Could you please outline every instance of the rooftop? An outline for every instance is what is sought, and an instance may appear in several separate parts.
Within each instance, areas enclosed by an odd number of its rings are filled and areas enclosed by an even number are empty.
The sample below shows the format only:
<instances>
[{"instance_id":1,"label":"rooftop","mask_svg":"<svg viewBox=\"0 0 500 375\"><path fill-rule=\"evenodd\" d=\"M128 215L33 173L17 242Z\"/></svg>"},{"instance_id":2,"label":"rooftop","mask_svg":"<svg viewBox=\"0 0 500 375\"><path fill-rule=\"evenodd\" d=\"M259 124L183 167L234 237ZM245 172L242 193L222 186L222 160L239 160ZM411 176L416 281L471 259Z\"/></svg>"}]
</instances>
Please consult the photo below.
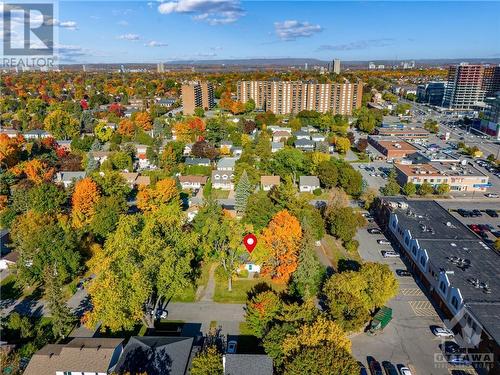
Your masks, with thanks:
<instances>
[{"instance_id":1,"label":"rooftop","mask_svg":"<svg viewBox=\"0 0 500 375\"><path fill-rule=\"evenodd\" d=\"M267 355L247 354L225 354L223 359L224 367L224 375L273 375L273 363L271 358Z\"/></svg>"},{"instance_id":2,"label":"rooftop","mask_svg":"<svg viewBox=\"0 0 500 375\"><path fill-rule=\"evenodd\" d=\"M315 176L300 176L299 181L299 185L302 186L319 186L320 184L319 178Z\"/></svg>"},{"instance_id":3,"label":"rooftop","mask_svg":"<svg viewBox=\"0 0 500 375\"><path fill-rule=\"evenodd\" d=\"M440 162L429 162L431 163L419 164L404 164L396 163L394 166L407 176L417 176L421 175L434 176L463 176L461 177L470 176L486 176L477 169L469 165L452 164Z\"/></svg>"},{"instance_id":4,"label":"rooftop","mask_svg":"<svg viewBox=\"0 0 500 375\"><path fill-rule=\"evenodd\" d=\"M280 176L261 176L261 177L260 181L262 185L279 185L280 183Z\"/></svg>"}]
</instances>

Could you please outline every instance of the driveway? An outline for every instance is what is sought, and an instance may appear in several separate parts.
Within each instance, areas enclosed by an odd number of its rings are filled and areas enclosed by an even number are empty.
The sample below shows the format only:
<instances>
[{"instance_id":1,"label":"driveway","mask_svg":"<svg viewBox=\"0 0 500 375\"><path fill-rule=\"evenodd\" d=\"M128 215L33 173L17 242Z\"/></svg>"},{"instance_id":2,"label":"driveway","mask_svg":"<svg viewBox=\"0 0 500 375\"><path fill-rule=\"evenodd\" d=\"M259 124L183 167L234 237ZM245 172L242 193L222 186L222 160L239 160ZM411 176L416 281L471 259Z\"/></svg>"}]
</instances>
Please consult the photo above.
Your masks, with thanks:
<instances>
[{"instance_id":1,"label":"driveway","mask_svg":"<svg viewBox=\"0 0 500 375\"><path fill-rule=\"evenodd\" d=\"M353 355L366 365L367 356L373 356L378 362L388 361L396 366L400 364L409 365L416 369L416 374L437 375L442 375L450 373L447 367L442 368L440 363L435 364L434 358L435 354L440 353L439 348L441 341L434 336L430 330L431 325L444 325L438 314L413 277L402 277L396 276L400 284L399 294L387 304L393 309L393 319L382 332L374 336L369 336L363 333L358 334L352 337ZM359 254L366 261L388 264L392 270L407 268L399 258L386 259L381 256L380 250L391 250L391 245L378 245L376 240L384 237L383 235L369 234L365 227L358 231L356 238L360 243Z\"/></svg>"}]
</instances>

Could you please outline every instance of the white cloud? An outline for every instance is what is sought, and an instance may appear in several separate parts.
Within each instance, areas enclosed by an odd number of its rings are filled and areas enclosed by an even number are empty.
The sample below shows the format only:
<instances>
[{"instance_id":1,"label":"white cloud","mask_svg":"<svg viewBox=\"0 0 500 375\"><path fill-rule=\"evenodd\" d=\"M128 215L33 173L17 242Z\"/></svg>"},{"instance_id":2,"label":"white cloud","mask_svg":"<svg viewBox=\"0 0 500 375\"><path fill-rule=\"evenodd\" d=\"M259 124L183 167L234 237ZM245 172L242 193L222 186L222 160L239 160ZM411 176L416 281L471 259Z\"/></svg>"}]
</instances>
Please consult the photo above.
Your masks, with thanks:
<instances>
[{"instance_id":1,"label":"white cloud","mask_svg":"<svg viewBox=\"0 0 500 375\"><path fill-rule=\"evenodd\" d=\"M55 20L54 24L57 26L70 30L77 30L77 23L74 21L61 21Z\"/></svg>"},{"instance_id":2,"label":"white cloud","mask_svg":"<svg viewBox=\"0 0 500 375\"><path fill-rule=\"evenodd\" d=\"M122 20L116 23L121 26L125 26L124 27L129 25L129 24L126 20Z\"/></svg>"},{"instance_id":3,"label":"white cloud","mask_svg":"<svg viewBox=\"0 0 500 375\"><path fill-rule=\"evenodd\" d=\"M179 13L192 14L194 20L207 22L212 25L226 24L235 22L245 14L240 4L239 0L178 0L174 1L164 2L158 6L158 11L163 14Z\"/></svg>"},{"instance_id":4,"label":"white cloud","mask_svg":"<svg viewBox=\"0 0 500 375\"><path fill-rule=\"evenodd\" d=\"M166 43L161 42L152 40L144 45L147 47L165 47L169 45Z\"/></svg>"},{"instance_id":5,"label":"white cloud","mask_svg":"<svg viewBox=\"0 0 500 375\"><path fill-rule=\"evenodd\" d=\"M274 23L276 35L282 40L289 41L295 40L302 37L310 37L315 34L322 31L322 27L316 24L312 24L308 22L303 22L295 20L288 20L281 22L276 22Z\"/></svg>"},{"instance_id":6,"label":"white cloud","mask_svg":"<svg viewBox=\"0 0 500 375\"><path fill-rule=\"evenodd\" d=\"M140 36L137 34L128 33L119 36L118 39L132 41L136 41L140 39Z\"/></svg>"}]
</instances>

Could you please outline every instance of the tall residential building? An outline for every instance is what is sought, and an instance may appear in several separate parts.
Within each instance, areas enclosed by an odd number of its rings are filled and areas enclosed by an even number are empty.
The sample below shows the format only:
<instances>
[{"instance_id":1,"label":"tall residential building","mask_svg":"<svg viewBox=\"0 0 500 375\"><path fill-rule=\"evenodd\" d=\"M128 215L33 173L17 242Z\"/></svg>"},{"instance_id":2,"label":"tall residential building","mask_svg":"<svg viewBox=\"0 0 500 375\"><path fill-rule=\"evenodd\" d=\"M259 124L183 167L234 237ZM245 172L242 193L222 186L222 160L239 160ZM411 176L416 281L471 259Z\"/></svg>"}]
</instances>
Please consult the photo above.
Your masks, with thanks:
<instances>
[{"instance_id":1,"label":"tall residential building","mask_svg":"<svg viewBox=\"0 0 500 375\"><path fill-rule=\"evenodd\" d=\"M239 81L237 87L238 100L244 103L251 99L255 100L256 108L263 109L278 114L284 114L297 113L303 110L312 110L324 113L330 111L334 114L351 115L353 110L361 107L363 84L360 80L354 84L347 81L343 83L323 83L295 81L277 81Z\"/></svg>"},{"instance_id":2,"label":"tall residential building","mask_svg":"<svg viewBox=\"0 0 500 375\"><path fill-rule=\"evenodd\" d=\"M161 62L157 64L157 72L160 73L164 73L165 71L164 67L164 63L162 62Z\"/></svg>"},{"instance_id":3,"label":"tall residential building","mask_svg":"<svg viewBox=\"0 0 500 375\"><path fill-rule=\"evenodd\" d=\"M330 71L337 74L340 74L341 68L341 60L339 59L335 59L331 61Z\"/></svg>"},{"instance_id":4,"label":"tall residential building","mask_svg":"<svg viewBox=\"0 0 500 375\"><path fill-rule=\"evenodd\" d=\"M443 103L443 107L458 110L467 110L472 109L483 102L486 97L493 96L495 92L500 90L500 66L493 66L474 64L462 63L459 65L449 67L447 83Z\"/></svg>"},{"instance_id":5,"label":"tall residential building","mask_svg":"<svg viewBox=\"0 0 500 375\"><path fill-rule=\"evenodd\" d=\"M183 113L189 115L195 114L194 113L195 108L202 108L205 110L211 109L215 106L213 85L208 82L192 82L187 84L182 85L182 93Z\"/></svg>"}]
</instances>

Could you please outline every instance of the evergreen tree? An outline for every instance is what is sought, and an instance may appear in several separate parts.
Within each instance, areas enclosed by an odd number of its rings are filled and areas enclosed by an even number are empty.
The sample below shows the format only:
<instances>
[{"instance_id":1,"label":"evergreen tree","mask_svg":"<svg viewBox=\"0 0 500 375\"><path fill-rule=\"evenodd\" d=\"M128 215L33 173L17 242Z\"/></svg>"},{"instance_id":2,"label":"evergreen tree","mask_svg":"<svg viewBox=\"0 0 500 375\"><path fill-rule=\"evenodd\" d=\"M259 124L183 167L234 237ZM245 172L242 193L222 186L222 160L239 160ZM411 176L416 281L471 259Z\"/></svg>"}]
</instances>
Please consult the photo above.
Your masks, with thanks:
<instances>
[{"instance_id":1,"label":"evergreen tree","mask_svg":"<svg viewBox=\"0 0 500 375\"><path fill-rule=\"evenodd\" d=\"M58 277L55 269L46 268L44 277L45 285L45 298L47 302L47 306L50 312L52 319L52 329L54 336L58 338L60 337L64 338L69 331L72 325L75 321L75 317L64 301L65 299L62 290L62 284L60 278Z\"/></svg>"},{"instance_id":2,"label":"evergreen tree","mask_svg":"<svg viewBox=\"0 0 500 375\"><path fill-rule=\"evenodd\" d=\"M322 277L324 270L315 253L314 246L314 240L310 226L308 223L303 221L302 225L304 229L300 247L300 251L297 269L293 275L293 285L298 293L307 299L313 297L318 293Z\"/></svg>"},{"instance_id":3,"label":"evergreen tree","mask_svg":"<svg viewBox=\"0 0 500 375\"><path fill-rule=\"evenodd\" d=\"M246 170L244 170L237 185L235 193L236 209L238 213L244 214L246 209L247 203L249 197L252 192L252 186L249 180Z\"/></svg>"},{"instance_id":4,"label":"evergreen tree","mask_svg":"<svg viewBox=\"0 0 500 375\"><path fill-rule=\"evenodd\" d=\"M403 194L407 196L411 196L416 194L417 189L415 184L411 182L407 182L403 187Z\"/></svg>"},{"instance_id":5,"label":"evergreen tree","mask_svg":"<svg viewBox=\"0 0 500 375\"><path fill-rule=\"evenodd\" d=\"M382 194L383 194L387 196L391 196L398 195L400 192L400 187L396 179L396 174L394 170L391 170L390 174L389 174L387 183L381 190Z\"/></svg>"}]
</instances>

